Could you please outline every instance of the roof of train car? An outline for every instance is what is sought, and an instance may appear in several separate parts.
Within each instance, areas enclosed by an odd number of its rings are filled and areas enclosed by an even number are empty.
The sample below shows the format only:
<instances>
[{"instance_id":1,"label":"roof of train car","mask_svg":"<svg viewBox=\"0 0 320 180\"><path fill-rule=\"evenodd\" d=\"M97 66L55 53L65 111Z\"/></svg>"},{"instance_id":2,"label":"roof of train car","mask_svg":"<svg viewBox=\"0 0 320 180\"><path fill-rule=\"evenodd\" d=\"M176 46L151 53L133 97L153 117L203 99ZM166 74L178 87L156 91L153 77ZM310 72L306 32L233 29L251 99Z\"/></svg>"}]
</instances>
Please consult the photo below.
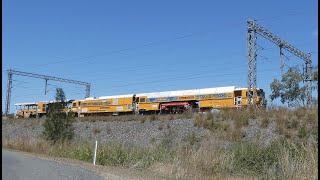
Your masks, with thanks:
<instances>
[{"instance_id":1,"label":"roof of train car","mask_svg":"<svg viewBox=\"0 0 320 180\"><path fill-rule=\"evenodd\" d=\"M165 97L180 96L197 95L208 94L227 93L234 92L236 86L229 86L227 87L208 88L198 89L185 90L171 91L157 92L149 93L145 93L137 94L137 96L147 96L148 98Z\"/></svg>"},{"instance_id":2,"label":"roof of train car","mask_svg":"<svg viewBox=\"0 0 320 180\"><path fill-rule=\"evenodd\" d=\"M27 103L17 103L13 105L17 106L28 105L33 106L31 105L36 105L39 103L35 102L31 102Z\"/></svg>"},{"instance_id":3,"label":"roof of train car","mask_svg":"<svg viewBox=\"0 0 320 180\"><path fill-rule=\"evenodd\" d=\"M120 95L106 96L102 96L97 99L109 99L118 98L133 97L134 94L128 94L124 95Z\"/></svg>"},{"instance_id":4,"label":"roof of train car","mask_svg":"<svg viewBox=\"0 0 320 180\"><path fill-rule=\"evenodd\" d=\"M17 103L13 104L16 106L29 105L37 105L39 103L53 103L58 101L53 100L55 101L41 101L37 102L23 103ZM71 102L75 100L72 99L67 99L66 102Z\"/></svg>"},{"instance_id":5,"label":"roof of train car","mask_svg":"<svg viewBox=\"0 0 320 180\"><path fill-rule=\"evenodd\" d=\"M238 87L234 89L237 90L247 90L248 88L247 87L243 88ZM260 90L260 88L258 87L255 89Z\"/></svg>"},{"instance_id":6,"label":"roof of train car","mask_svg":"<svg viewBox=\"0 0 320 180\"><path fill-rule=\"evenodd\" d=\"M228 86L226 87L209 88L197 89L186 90L170 91L156 92L146 93L142 93L136 94L137 97L142 96L147 96L148 98L163 97L181 96L194 95L208 94L225 93L231 92L240 87L232 86ZM109 99L116 98L131 97L135 94L129 94L125 95L121 95L107 96L102 96L97 99Z\"/></svg>"}]
</instances>

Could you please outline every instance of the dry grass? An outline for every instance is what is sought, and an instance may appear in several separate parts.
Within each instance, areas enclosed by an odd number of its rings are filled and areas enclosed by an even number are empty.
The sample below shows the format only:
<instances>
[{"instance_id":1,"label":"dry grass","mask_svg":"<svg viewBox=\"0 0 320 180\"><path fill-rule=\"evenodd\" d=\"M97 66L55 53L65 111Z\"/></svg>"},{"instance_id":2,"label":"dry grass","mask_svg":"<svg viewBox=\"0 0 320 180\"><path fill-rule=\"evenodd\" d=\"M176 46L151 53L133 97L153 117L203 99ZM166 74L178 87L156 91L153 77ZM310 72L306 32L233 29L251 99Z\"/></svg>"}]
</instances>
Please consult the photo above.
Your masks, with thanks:
<instances>
[{"instance_id":1,"label":"dry grass","mask_svg":"<svg viewBox=\"0 0 320 180\"><path fill-rule=\"evenodd\" d=\"M218 112L220 113L195 114L193 118L195 126L202 127L206 128L213 131L213 132L220 133L224 131L229 133L225 133L225 137L231 137L230 140L240 140L243 136L243 128L248 127L250 119L254 119L260 123L262 128L267 128L269 124L273 121L276 123L276 132L280 135L285 137L289 139L299 138L300 139L306 139L312 136L318 139L318 110L316 109L299 108L294 110L292 110L285 108L273 108L269 110L256 110L256 111L244 109L236 110L225 110Z\"/></svg>"},{"instance_id":2,"label":"dry grass","mask_svg":"<svg viewBox=\"0 0 320 180\"><path fill-rule=\"evenodd\" d=\"M98 146L97 163L101 165L132 167L140 169L149 169L158 173L165 173L164 175L180 179L218 179L222 178L235 179L250 179L254 178L275 179L317 179L318 155L318 148L316 144L310 144L302 142L294 142L285 140L277 142L268 147L259 147L253 144L246 142L235 142L228 148L224 148L203 142L198 148L194 148L192 145L200 140L191 135L187 140L191 143L189 145L175 144L174 147L170 140L174 133L174 129L168 132L167 140L164 140L160 146L149 148L126 148L120 145L112 144ZM93 143L73 144L67 144L52 146L45 141L32 139L26 137L22 137L14 140L6 139L2 139L2 146L5 148L15 149L23 151L38 153L61 157L71 158L89 162L92 162L93 150Z\"/></svg>"},{"instance_id":3,"label":"dry grass","mask_svg":"<svg viewBox=\"0 0 320 180\"><path fill-rule=\"evenodd\" d=\"M38 139L34 139L29 137L18 137L20 138L12 139L2 138L2 146L3 148L14 149L22 151L29 152L42 153L40 154L46 153L47 150L50 149L50 145L47 141Z\"/></svg>"}]
</instances>

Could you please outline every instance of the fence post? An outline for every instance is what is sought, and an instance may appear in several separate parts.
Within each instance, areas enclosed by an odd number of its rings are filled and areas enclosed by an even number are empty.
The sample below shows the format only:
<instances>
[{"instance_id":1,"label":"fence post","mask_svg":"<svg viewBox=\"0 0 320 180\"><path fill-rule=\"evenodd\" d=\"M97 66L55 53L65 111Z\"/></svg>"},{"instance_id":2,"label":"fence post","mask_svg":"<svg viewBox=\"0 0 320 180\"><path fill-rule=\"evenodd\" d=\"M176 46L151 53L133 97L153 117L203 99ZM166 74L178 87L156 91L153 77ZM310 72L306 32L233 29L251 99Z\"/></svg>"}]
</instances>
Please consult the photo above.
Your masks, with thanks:
<instances>
[{"instance_id":1,"label":"fence post","mask_svg":"<svg viewBox=\"0 0 320 180\"><path fill-rule=\"evenodd\" d=\"M94 155L93 162L94 166L96 163L96 159L97 145L97 141L95 141Z\"/></svg>"}]
</instances>

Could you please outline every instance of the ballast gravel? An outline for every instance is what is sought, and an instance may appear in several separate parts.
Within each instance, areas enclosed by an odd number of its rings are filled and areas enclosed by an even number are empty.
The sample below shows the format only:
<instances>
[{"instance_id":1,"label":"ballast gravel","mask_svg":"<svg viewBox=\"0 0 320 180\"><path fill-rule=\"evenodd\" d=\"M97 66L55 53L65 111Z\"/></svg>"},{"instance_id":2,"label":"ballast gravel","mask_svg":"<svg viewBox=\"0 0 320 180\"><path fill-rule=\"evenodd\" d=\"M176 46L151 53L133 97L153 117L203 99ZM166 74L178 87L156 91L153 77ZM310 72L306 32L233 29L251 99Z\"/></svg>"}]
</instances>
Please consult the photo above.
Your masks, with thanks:
<instances>
[{"instance_id":1,"label":"ballast gravel","mask_svg":"<svg viewBox=\"0 0 320 180\"><path fill-rule=\"evenodd\" d=\"M80 142L87 141L91 142L98 141L99 144L111 144L109 143L121 144L127 146L140 146L144 147L158 143L165 138L170 138L173 142L184 141L189 137L193 136L196 138L200 138L206 135L208 130L194 126L192 119L177 119L179 120L163 121L146 121L142 123L141 121L101 121L91 122L87 121L83 122L76 122L73 124L75 131L74 142ZM37 138L41 138L43 127L40 122L35 123L31 121L21 120L23 122L15 123L9 123L7 122L2 124L2 138L7 138L12 139L20 137Z\"/></svg>"}]
</instances>

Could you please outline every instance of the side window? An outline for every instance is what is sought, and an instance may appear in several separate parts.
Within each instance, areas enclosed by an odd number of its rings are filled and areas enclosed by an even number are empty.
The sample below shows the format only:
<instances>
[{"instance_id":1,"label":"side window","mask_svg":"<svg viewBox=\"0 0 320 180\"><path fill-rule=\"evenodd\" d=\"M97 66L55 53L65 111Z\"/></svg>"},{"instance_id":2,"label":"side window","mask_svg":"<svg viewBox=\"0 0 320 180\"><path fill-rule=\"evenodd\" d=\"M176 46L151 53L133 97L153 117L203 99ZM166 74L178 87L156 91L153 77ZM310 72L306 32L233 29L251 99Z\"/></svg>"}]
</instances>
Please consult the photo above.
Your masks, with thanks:
<instances>
[{"instance_id":1,"label":"side window","mask_svg":"<svg viewBox=\"0 0 320 180\"><path fill-rule=\"evenodd\" d=\"M118 105L118 98L115 98L113 101L113 105Z\"/></svg>"},{"instance_id":2,"label":"side window","mask_svg":"<svg viewBox=\"0 0 320 180\"><path fill-rule=\"evenodd\" d=\"M76 103L73 103L73 107L76 107Z\"/></svg>"},{"instance_id":3,"label":"side window","mask_svg":"<svg viewBox=\"0 0 320 180\"><path fill-rule=\"evenodd\" d=\"M145 102L145 98L140 98L140 102Z\"/></svg>"}]
</instances>

